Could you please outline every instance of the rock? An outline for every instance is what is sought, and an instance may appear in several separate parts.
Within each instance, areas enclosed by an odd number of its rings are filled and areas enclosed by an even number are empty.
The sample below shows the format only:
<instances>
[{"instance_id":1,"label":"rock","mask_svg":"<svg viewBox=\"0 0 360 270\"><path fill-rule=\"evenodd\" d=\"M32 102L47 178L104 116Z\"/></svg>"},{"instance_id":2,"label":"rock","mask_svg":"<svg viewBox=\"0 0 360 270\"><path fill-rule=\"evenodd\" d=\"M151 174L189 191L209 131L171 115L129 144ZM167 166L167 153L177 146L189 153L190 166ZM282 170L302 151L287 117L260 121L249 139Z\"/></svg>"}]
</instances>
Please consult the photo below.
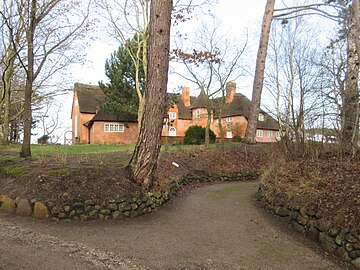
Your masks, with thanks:
<instances>
[{"instance_id":1,"label":"rock","mask_svg":"<svg viewBox=\"0 0 360 270\"><path fill-rule=\"evenodd\" d=\"M15 212L16 206L15 201L8 197L9 196L4 195L0 195L0 213L13 214Z\"/></svg>"},{"instance_id":2,"label":"rock","mask_svg":"<svg viewBox=\"0 0 360 270\"><path fill-rule=\"evenodd\" d=\"M88 205L85 207L85 213L88 213L94 209L94 206Z\"/></svg>"},{"instance_id":3,"label":"rock","mask_svg":"<svg viewBox=\"0 0 360 270\"><path fill-rule=\"evenodd\" d=\"M149 197L146 203L146 206L151 206L153 203L153 198L151 197Z\"/></svg>"},{"instance_id":4,"label":"rock","mask_svg":"<svg viewBox=\"0 0 360 270\"><path fill-rule=\"evenodd\" d=\"M297 222L300 224L305 226L309 220L309 218L310 217L306 216L299 215L297 219Z\"/></svg>"},{"instance_id":5,"label":"rock","mask_svg":"<svg viewBox=\"0 0 360 270\"><path fill-rule=\"evenodd\" d=\"M72 210L69 214L69 218L75 217L77 214L75 210Z\"/></svg>"},{"instance_id":6,"label":"rock","mask_svg":"<svg viewBox=\"0 0 360 270\"><path fill-rule=\"evenodd\" d=\"M360 258L358 258L351 261L351 262L355 267L360 268Z\"/></svg>"},{"instance_id":7,"label":"rock","mask_svg":"<svg viewBox=\"0 0 360 270\"><path fill-rule=\"evenodd\" d=\"M354 250L349 253L350 257L354 259L359 258L360 258L360 250Z\"/></svg>"},{"instance_id":8,"label":"rock","mask_svg":"<svg viewBox=\"0 0 360 270\"><path fill-rule=\"evenodd\" d=\"M311 217L315 217L316 213L315 210L311 209L308 209L306 212L307 215Z\"/></svg>"},{"instance_id":9,"label":"rock","mask_svg":"<svg viewBox=\"0 0 360 270\"><path fill-rule=\"evenodd\" d=\"M66 205L65 207L64 205L64 210L66 213L70 212L71 208L70 206Z\"/></svg>"},{"instance_id":10,"label":"rock","mask_svg":"<svg viewBox=\"0 0 360 270\"><path fill-rule=\"evenodd\" d=\"M101 205L95 205L94 209L95 207L95 210L100 210L101 209Z\"/></svg>"},{"instance_id":11,"label":"rock","mask_svg":"<svg viewBox=\"0 0 360 270\"><path fill-rule=\"evenodd\" d=\"M15 200L16 208L16 212L15 210L16 215L23 216L30 216L32 213L32 208L30 203L29 200L25 199L18 198Z\"/></svg>"},{"instance_id":12,"label":"rock","mask_svg":"<svg viewBox=\"0 0 360 270\"><path fill-rule=\"evenodd\" d=\"M324 218L323 218L316 220L315 225L315 226L319 231L324 232L329 230L331 226L331 222L330 222Z\"/></svg>"},{"instance_id":13,"label":"rock","mask_svg":"<svg viewBox=\"0 0 360 270\"><path fill-rule=\"evenodd\" d=\"M47 206L40 202L35 202L34 207L34 217L40 219L44 219L49 217L49 213L47 207Z\"/></svg>"},{"instance_id":14,"label":"rock","mask_svg":"<svg viewBox=\"0 0 360 270\"><path fill-rule=\"evenodd\" d=\"M346 248L341 247L336 250L336 254L342 261L346 261L347 262L351 261L351 259L348 253L345 249Z\"/></svg>"},{"instance_id":15,"label":"rock","mask_svg":"<svg viewBox=\"0 0 360 270\"><path fill-rule=\"evenodd\" d=\"M131 213L130 211L127 211L123 212L124 217L130 217Z\"/></svg>"},{"instance_id":16,"label":"rock","mask_svg":"<svg viewBox=\"0 0 360 270\"><path fill-rule=\"evenodd\" d=\"M354 243L358 242L357 238L356 238L352 235L351 234L347 234L345 238L346 241L350 243Z\"/></svg>"},{"instance_id":17,"label":"rock","mask_svg":"<svg viewBox=\"0 0 360 270\"><path fill-rule=\"evenodd\" d=\"M136 210L138 207L139 206L135 203L131 203L131 208L132 210Z\"/></svg>"},{"instance_id":18,"label":"rock","mask_svg":"<svg viewBox=\"0 0 360 270\"><path fill-rule=\"evenodd\" d=\"M132 209L130 204L127 202L123 202L119 204L118 209L123 212L128 211L130 211Z\"/></svg>"},{"instance_id":19,"label":"rock","mask_svg":"<svg viewBox=\"0 0 360 270\"><path fill-rule=\"evenodd\" d=\"M107 209L103 209L99 212L104 215L109 215L111 212L111 210Z\"/></svg>"},{"instance_id":20,"label":"rock","mask_svg":"<svg viewBox=\"0 0 360 270\"><path fill-rule=\"evenodd\" d=\"M85 202L85 206L86 205L94 206L95 204L96 203L92 200L85 200L84 204Z\"/></svg>"},{"instance_id":21,"label":"rock","mask_svg":"<svg viewBox=\"0 0 360 270\"><path fill-rule=\"evenodd\" d=\"M84 206L85 205L81 202L76 202L73 204L73 208L78 209L79 208L83 208Z\"/></svg>"},{"instance_id":22,"label":"rock","mask_svg":"<svg viewBox=\"0 0 360 270\"><path fill-rule=\"evenodd\" d=\"M329 231L329 235L333 237L337 236L340 232L340 229L335 227L333 229L332 227Z\"/></svg>"},{"instance_id":23,"label":"rock","mask_svg":"<svg viewBox=\"0 0 360 270\"><path fill-rule=\"evenodd\" d=\"M351 243L347 243L345 246L346 251L351 252L353 249L353 244Z\"/></svg>"},{"instance_id":24,"label":"rock","mask_svg":"<svg viewBox=\"0 0 360 270\"><path fill-rule=\"evenodd\" d=\"M110 200L108 200L108 202L109 204L116 203L116 200L112 199Z\"/></svg>"},{"instance_id":25,"label":"rock","mask_svg":"<svg viewBox=\"0 0 360 270\"><path fill-rule=\"evenodd\" d=\"M279 206L275 208L275 214L281 217L286 217L290 215L290 213L286 208Z\"/></svg>"},{"instance_id":26,"label":"rock","mask_svg":"<svg viewBox=\"0 0 360 270\"><path fill-rule=\"evenodd\" d=\"M131 211L130 216L132 218L139 216L138 215L137 211Z\"/></svg>"},{"instance_id":27,"label":"rock","mask_svg":"<svg viewBox=\"0 0 360 270\"><path fill-rule=\"evenodd\" d=\"M95 209L95 210L90 211L89 213L89 217L92 219L96 219L98 217L98 213L99 211Z\"/></svg>"},{"instance_id":28,"label":"rock","mask_svg":"<svg viewBox=\"0 0 360 270\"><path fill-rule=\"evenodd\" d=\"M78 214L83 214L84 213L84 209L82 208L79 208L75 209L75 212Z\"/></svg>"},{"instance_id":29,"label":"rock","mask_svg":"<svg viewBox=\"0 0 360 270\"><path fill-rule=\"evenodd\" d=\"M338 235L337 235L335 239L335 243L339 246L342 246L343 242L344 242L346 233L346 230L342 229Z\"/></svg>"},{"instance_id":30,"label":"rock","mask_svg":"<svg viewBox=\"0 0 360 270\"><path fill-rule=\"evenodd\" d=\"M118 211L114 211L116 212L112 212L112 218L114 219L118 219L122 218L122 212Z\"/></svg>"},{"instance_id":31,"label":"rock","mask_svg":"<svg viewBox=\"0 0 360 270\"><path fill-rule=\"evenodd\" d=\"M66 218L66 214L63 212L62 212L58 214L58 218L61 219L62 219Z\"/></svg>"},{"instance_id":32,"label":"rock","mask_svg":"<svg viewBox=\"0 0 360 270\"><path fill-rule=\"evenodd\" d=\"M97 215L99 216L99 219L104 220L105 219L105 215L101 214Z\"/></svg>"},{"instance_id":33,"label":"rock","mask_svg":"<svg viewBox=\"0 0 360 270\"><path fill-rule=\"evenodd\" d=\"M355 243L353 246L354 249L359 249L360 251L360 243Z\"/></svg>"},{"instance_id":34,"label":"rock","mask_svg":"<svg viewBox=\"0 0 360 270\"><path fill-rule=\"evenodd\" d=\"M313 241L318 242L319 240L319 231L314 227L316 226L309 226L307 229L305 234L307 238L308 238Z\"/></svg>"},{"instance_id":35,"label":"rock","mask_svg":"<svg viewBox=\"0 0 360 270\"><path fill-rule=\"evenodd\" d=\"M322 232L320 232L319 235L319 241L324 248L330 252L335 252L336 248L337 250L337 245L335 243L333 238L326 233Z\"/></svg>"},{"instance_id":36,"label":"rock","mask_svg":"<svg viewBox=\"0 0 360 270\"><path fill-rule=\"evenodd\" d=\"M85 221L89 219L89 216L85 214L81 214L80 216L80 220Z\"/></svg>"},{"instance_id":37,"label":"rock","mask_svg":"<svg viewBox=\"0 0 360 270\"><path fill-rule=\"evenodd\" d=\"M61 211L62 213L62 209L60 207L56 206L55 206L51 208L51 211L52 215L58 215Z\"/></svg>"},{"instance_id":38,"label":"rock","mask_svg":"<svg viewBox=\"0 0 360 270\"><path fill-rule=\"evenodd\" d=\"M117 211L118 209L118 207L116 203L109 203L107 207L109 210L113 211Z\"/></svg>"}]
</instances>

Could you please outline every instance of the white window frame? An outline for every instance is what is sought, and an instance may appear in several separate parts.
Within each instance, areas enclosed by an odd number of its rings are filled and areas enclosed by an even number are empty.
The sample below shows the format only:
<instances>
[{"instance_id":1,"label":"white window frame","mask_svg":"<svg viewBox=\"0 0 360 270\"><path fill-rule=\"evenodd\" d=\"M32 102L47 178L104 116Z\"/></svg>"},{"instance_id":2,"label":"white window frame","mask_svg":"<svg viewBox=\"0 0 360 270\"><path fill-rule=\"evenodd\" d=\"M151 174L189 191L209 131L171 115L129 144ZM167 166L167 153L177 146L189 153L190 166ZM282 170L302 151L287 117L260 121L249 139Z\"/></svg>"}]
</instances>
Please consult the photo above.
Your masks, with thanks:
<instances>
[{"instance_id":1,"label":"white window frame","mask_svg":"<svg viewBox=\"0 0 360 270\"><path fill-rule=\"evenodd\" d=\"M176 112L169 112L169 119L176 119Z\"/></svg>"},{"instance_id":2,"label":"white window frame","mask_svg":"<svg viewBox=\"0 0 360 270\"><path fill-rule=\"evenodd\" d=\"M265 119L265 117L263 113L259 113L258 117L258 121L259 121L263 122Z\"/></svg>"},{"instance_id":3,"label":"white window frame","mask_svg":"<svg viewBox=\"0 0 360 270\"><path fill-rule=\"evenodd\" d=\"M281 136L280 137L280 132L278 132L280 131L276 132L276 137L278 140Z\"/></svg>"},{"instance_id":4,"label":"white window frame","mask_svg":"<svg viewBox=\"0 0 360 270\"><path fill-rule=\"evenodd\" d=\"M259 138L263 137L263 130L257 130L257 137L261 137Z\"/></svg>"},{"instance_id":5,"label":"white window frame","mask_svg":"<svg viewBox=\"0 0 360 270\"><path fill-rule=\"evenodd\" d=\"M176 128L174 127L170 127L169 130L169 136L172 137L176 137Z\"/></svg>"},{"instance_id":6,"label":"white window frame","mask_svg":"<svg viewBox=\"0 0 360 270\"><path fill-rule=\"evenodd\" d=\"M196 119L200 118L201 115L200 110L196 110L195 113L195 118L198 118Z\"/></svg>"},{"instance_id":7,"label":"white window frame","mask_svg":"<svg viewBox=\"0 0 360 270\"><path fill-rule=\"evenodd\" d=\"M75 115L74 122L74 137L77 138L78 136L78 117L79 116Z\"/></svg>"},{"instance_id":8,"label":"white window frame","mask_svg":"<svg viewBox=\"0 0 360 270\"><path fill-rule=\"evenodd\" d=\"M104 132L119 132L123 133L124 131L124 124L110 123L105 123L104 126Z\"/></svg>"},{"instance_id":9,"label":"white window frame","mask_svg":"<svg viewBox=\"0 0 360 270\"><path fill-rule=\"evenodd\" d=\"M271 131L267 131L267 136L270 138L274 137L273 136L273 132Z\"/></svg>"},{"instance_id":10,"label":"white window frame","mask_svg":"<svg viewBox=\"0 0 360 270\"><path fill-rule=\"evenodd\" d=\"M232 131L227 131L226 134L226 138L230 139L234 137L233 136Z\"/></svg>"},{"instance_id":11,"label":"white window frame","mask_svg":"<svg viewBox=\"0 0 360 270\"><path fill-rule=\"evenodd\" d=\"M228 123L232 122L233 118L232 120L232 116L230 116L226 118L226 122L228 122Z\"/></svg>"}]
</instances>

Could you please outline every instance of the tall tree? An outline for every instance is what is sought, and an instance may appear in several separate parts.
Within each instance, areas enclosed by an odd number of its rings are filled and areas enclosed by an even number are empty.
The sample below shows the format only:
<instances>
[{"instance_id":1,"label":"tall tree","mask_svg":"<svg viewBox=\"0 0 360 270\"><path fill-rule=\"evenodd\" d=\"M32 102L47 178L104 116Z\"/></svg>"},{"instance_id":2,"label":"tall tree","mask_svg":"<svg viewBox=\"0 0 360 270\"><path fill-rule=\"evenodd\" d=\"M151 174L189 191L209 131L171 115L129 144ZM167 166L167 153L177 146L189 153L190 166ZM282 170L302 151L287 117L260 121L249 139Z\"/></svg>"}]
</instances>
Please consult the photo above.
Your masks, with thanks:
<instances>
[{"instance_id":1,"label":"tall tree","mask_svg":"<svg viewBox=\"0 0 360 270\"><path fill-rule=\"evenodd\" d=\"M140 87L141 95L143 95L143 90L145 86L145 77L144 70L141 66L137 75L137 66L134 63L127 47L130 46L134 48L138 46L137 33L132 39L127 41L127 45L120 45L119 49L112 54L110 59L106 59L105 70L106 75L109 79L109 83L99 83L100 87L105 94L105 99L102 108L108 113L115 116L120 115L124 113L129 114L137 114L138 122L138 126L140 129L143 111L139 107L140 101L136 89L138 83Z\"/></svg>"},{"instance_id":2,"label":"tall tree","mask_svg":"<svg viewBox=\"0 0 360 270\"><path fill-rule=\"evenodd\" d=\"M19 0L19 4L26 7L26 11L21 17L24 22L24 30L26 38L26 57L19 57L19 61L21 62L26 73L26 80L24 98L24 130L23 141L20 153L20 157L27 157L31 156L30 142L31 138L32 108L32 99L34 95L35 81L48 61L50 59L58 64L59 58L67 58L66 50L74 40L78 39L86 28L86 24L89 12L89 6L91 2L87 2L86 12L81 11L74 13L77 9L79 2L54 0L49 1L37 0ZM58 70L58 67L49 70L51 75ZM51 59L52 55L56 55L58 53L56 58Z\"/></svg>"},{"instance_id":3,"label":"tall tree","mask_svg":"<svg viewBox=\"0 0 360 270\"><path fill-rule=\"evenodd\" d=\"M138 183L142 185L145 190L151 186L156 168L160 149L160 141L166 104L166 96L169 62L170 40L171 12L173 5L173 0L158 0L156 1L151 1L150 14L149 39L148 55L147 80L145 91L146 100L139 137L131 160L129 165L131 169L134 180Z\"/></svg>"},{"instance_id":4,"label":"tall tree","mask_svg":"<svg viewBox=\"0 0 360 270\"><path fill-rule=\"evenodd\" d=\"M255 75L253 85L252 100L246 133L245 142L252 144L256 143L256 133L258 120L258 116L260 109L260 104L263 85L265 65L268 45L269 37L270 30L274 12L275 0L267 0L262 25L259 45L256 63Z\"/></svg>"}]
</instances>

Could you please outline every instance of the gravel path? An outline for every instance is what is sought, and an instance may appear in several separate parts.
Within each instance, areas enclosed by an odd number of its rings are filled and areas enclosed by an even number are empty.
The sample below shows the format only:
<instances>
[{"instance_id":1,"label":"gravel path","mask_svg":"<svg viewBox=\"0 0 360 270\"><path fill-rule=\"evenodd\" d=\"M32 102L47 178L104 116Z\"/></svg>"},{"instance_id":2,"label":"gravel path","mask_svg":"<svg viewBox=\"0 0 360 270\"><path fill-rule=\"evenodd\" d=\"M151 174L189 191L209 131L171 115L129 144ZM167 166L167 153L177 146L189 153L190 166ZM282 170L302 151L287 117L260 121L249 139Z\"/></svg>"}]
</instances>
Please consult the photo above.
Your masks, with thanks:
<instances>
[{"instance_id":1,"label":"gravel path","mask_svg":"<svg viewBox=\"0 0 360 270\"><path fill-rule=\"evenodd\" d=\"M197 189L167 205L155 213L128 220L80 222L68 221L42 221L26 218L0 216L0 269L12 270L23 269L130 269L229 269L254 270L289 269L293 270L316 269L346 269L346 267L336 264L322 252L313 248L314 244L281 225L276 217L270 216L257 206L254 197L257 187L257 182L218 184Z\"/></svg>"}]
</instances>

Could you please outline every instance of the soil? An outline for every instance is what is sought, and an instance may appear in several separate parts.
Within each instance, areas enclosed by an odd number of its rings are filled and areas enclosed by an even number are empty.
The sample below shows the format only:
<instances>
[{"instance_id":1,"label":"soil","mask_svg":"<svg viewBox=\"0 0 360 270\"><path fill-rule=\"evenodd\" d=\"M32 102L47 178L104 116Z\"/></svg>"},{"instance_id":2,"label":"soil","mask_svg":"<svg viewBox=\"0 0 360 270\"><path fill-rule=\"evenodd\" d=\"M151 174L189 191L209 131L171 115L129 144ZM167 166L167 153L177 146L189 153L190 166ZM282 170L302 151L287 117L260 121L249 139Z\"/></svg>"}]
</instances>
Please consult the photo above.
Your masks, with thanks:
<instances>
[{"instance_id":1,"label":"soil","mask_svg":"<svg viewBox=\"0 0 360 270\"><path fill-rule=\"evenodd\" d=\"M81 222L67 221L36 220L32 218L22 218L11 216L0 216L0 269L12 270L21 269L134 269L242 269L250 270L289 269L295 270L312 269L348 269L348 266L335 263L328 255L318 250L311 242L280 224L278 218L269 215L257 205L255 198L258 182L238 182L237 183L217 184L196 189L173 201L152 214L141 216L136 219Z\"/></svg>"}]
</instances>

